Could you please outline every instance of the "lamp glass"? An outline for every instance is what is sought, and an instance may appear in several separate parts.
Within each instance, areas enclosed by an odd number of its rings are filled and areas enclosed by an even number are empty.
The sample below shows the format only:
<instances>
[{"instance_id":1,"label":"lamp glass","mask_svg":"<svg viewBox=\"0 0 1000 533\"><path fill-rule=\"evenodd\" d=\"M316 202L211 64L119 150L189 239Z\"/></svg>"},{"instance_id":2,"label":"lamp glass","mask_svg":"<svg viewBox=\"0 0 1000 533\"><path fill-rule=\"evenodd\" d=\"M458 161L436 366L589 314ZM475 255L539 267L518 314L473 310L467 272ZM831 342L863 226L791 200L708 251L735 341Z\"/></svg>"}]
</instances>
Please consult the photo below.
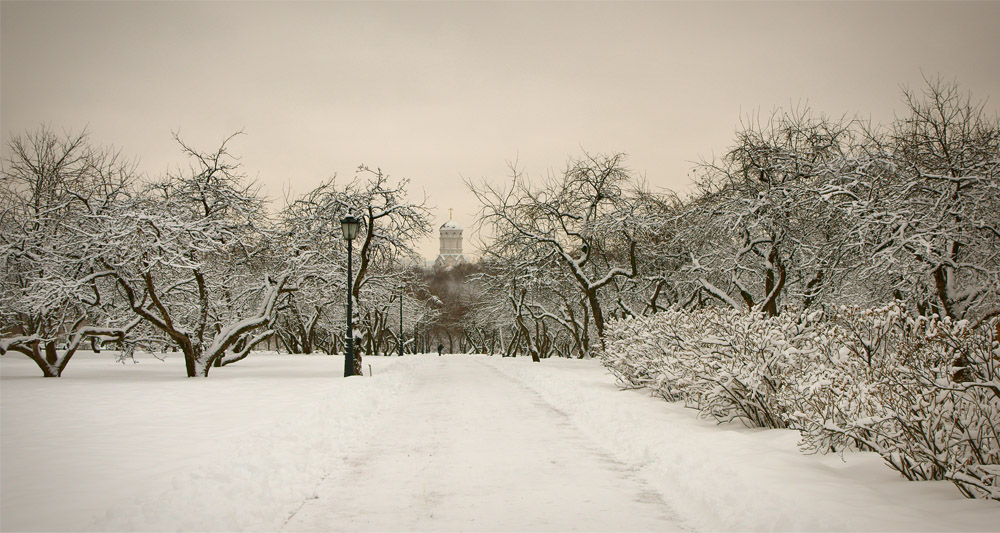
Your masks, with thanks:
<instances>
[{"instance_id":1,"label":"lamp glass","mask_svg":"<svg viewBox=\"0 0 1000 533\"><path fill-rule=\"evenodd\" d=\"M354 216L348 215L341 220L341 223L343 235L346 240L352 240L357 236L360 226L360 220Z\"/></svg>"}]
</instances>

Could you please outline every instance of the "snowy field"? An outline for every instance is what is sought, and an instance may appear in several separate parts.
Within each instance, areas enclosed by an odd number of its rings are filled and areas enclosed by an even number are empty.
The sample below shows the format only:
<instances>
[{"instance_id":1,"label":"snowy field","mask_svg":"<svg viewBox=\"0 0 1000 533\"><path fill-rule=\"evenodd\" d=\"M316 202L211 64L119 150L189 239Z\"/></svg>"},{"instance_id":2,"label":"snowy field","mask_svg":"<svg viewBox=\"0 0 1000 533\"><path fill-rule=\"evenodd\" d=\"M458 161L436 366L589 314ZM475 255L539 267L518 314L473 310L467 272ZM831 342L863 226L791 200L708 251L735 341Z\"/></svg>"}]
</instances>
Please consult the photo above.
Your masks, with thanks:
<instances>
[{"instance_id":1,"label":"snowy field","mask_svg":"<svg viewBox=\"0 0 1000 533\"><path fill-rule=\"evenodd\" d=\"M559 431L585 444L637 478L673 511L679 528L699 530L849 530L1000 531L1000 506L995 502L966 500L947 482L907 483L872 454L806 456L798 453L794 432L750 429L696 419L696 412L652 398L641 391L621 391L597 361L507 359L476 356L365 358L366 375L370 364L374 377L342 379L343 358L327 356L285 356L258 354L230 367L213 370L210 378L184 378L182 360L141 358L138 364L119 365L110 354L78 354L61 379L44 379L31 361L11 354L0 358L0 528L4 531L44 530L269 531L300 529L292 517L323 499L325 487L367 450L368 460L378 463L380 445L404 448L429 420L398 415L407 407L441 413L457 410L462 395L492 389L487 380L507 380L512 390L565 420ZM489 370L468 375L484 382L446 395L433 387L449 387L447 380L426 380L444 365L462 365ZM520 427L518 415L531 407L495 411L506 419L455 430L487 439L500 427ZM430 520L383 526L432 530L485 529L489 526ZM518 445L466 456L491 469L497 454L505 454L505 461L519 461ZM401 478L417 478L428 465L416 452L413 461L392 463ZM398 442L384 443L385 425L408 424L398 431ZM354 502L340 502L363 514L370 508L361 490ZM538 501L556 515L576 516L574 508ZM548 443L553 459L578 457L556 443ZM582 520L571 529L623 529ZM563 525L520 524L516 529L565 530ZM566 488L567 492L586 494L588 486Z\"/></svg>"}]
</instances>

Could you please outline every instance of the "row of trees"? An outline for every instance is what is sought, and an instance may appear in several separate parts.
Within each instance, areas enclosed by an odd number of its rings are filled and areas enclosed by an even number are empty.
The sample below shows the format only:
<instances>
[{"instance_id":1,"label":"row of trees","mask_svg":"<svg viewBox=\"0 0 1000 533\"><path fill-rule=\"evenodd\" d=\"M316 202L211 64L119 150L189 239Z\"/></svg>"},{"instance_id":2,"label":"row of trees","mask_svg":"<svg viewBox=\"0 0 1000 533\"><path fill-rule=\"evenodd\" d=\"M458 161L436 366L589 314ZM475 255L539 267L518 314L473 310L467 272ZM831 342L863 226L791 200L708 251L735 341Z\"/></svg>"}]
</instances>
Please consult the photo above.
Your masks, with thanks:
<instances>
[{"instance_id":1,"label":"row of trees","mask_svg":"<svg viewBox=\"0 0 1000 533\"><path fill-rule=\"evenodd\" d=\"M564 174L531 184L515 166L508 185L470 184L483 203L482 224L492 243L480 279L494 312L480 320L510 333L513 351L540 357L597 355L625 386L644 387L670 401L681 401L718 420L800 430L804 452L872 450L909 480L948 479L967 497L1000 499L1000 342L1000 123L954 84L931 80L921 93L904 92L905 113L888 125L816 116L805 109L746 119L724 157L698 166L693 191L688 197L651 192L624 166L622 154L590 155L571 160Z\"/></svg>"},{"instance_id":2,"label":"row of trees","mask_svg":"<svg viewBox=\"0 0 1000 533\"><path fill-rule=\"evenodd\" d=\"M1000 313L1000 125L955 84L930 80L920 93L904 91L905 113L887 126L815 115L804 109L745 119L726 155L698 166L690 195L653 191L627 167L624 154L587 154L570 160L562 174L529 180L515 162L510 181L467 183L481 202L482 263L434 273L411 267L414 243L431 232L425 202L408 200L405 180L394 182L379 169L360 167L356 179L344 185L332 179L274 212L229 152L230 137L215 151L202 152L176 139L190 167L154 180L139 179L132 164L117 151L89 146L85 135L59 136L47 130L12 139L5 158L0 197L0 261L4 270L0 295L0 350L21 352L35 360L45 375L59 375L75 352L89 340L118 342L123 348L172 346L184 353L187 375L207 375L210 368L242 359L263 338L289 353L338 352L343 347L346 252L338 221L349 212L363 219L352 294L359 303L356 334L365 353L395 353L402 342L410 352L444 343L448 349L513 355L585 357L602 348L609 319L715 306L779 315L788 309L807 310L848 303L866 306L899 299L915 312L980 323ZM400 339L399 298L408 324Z\"/></svg>"},{"instance_id":3,"label":"row of trees","mask_svg":"<svg viewBox=\"0 0 1000 533\"><path fill-rule=\"evenodd\" d=\"M502 186L486 182L468 184L482 202L481 225L489 243L480 278L488 308L478 309L477 323L505 331L512 351L540 358L555 355L582 357L601 347L608 318L649 315L666 309L690 309L719 306L776 316L788 309L809 310L847 303L867 306L900 299L915 313L968 320L976 325L1000 314L1000 130L999 121L953 83L929 80L921 93L903 91L906 112L889 125L875 125L856 119L831 119L802 109L746 119L724 157L697 166L693 192L685 197L651 191L626 167L623 154L590 155L571 160L563 174L531 182L512 164L512 179Z\"/></svg>"},{"instance_id":4,"label":"row of trees","mask_svg":"<svg viewBox=\"0 0 1000 533\"><path fill-rule=\"evenodd\" d=\"M388 350L387 344L401 341L389 326L387 307L417 282L397 265L414 255L413 245L430 231L425 205L408 200L405 180L393 183L383 171L360 166L358 178L342 187L333 178L273 214L255 184L246 179L229 149L235 134L211 152L200 151L175 138L190 164L187 172L175 172L154 180L140 180L134 165L117 151L90 146L86 134L59 136L46 128L11 140L5 160L0 195L0 321L0 352L15 351L34 359L45 376L59 376L82 345L114 341L127 357L136 347L159 351L169 346L183 353L187 376L207 376L211 368L241 360L263 339L275 337L289 352L308 353L320 347L332 353L343 346L346 252L338 220L350 212L364 219L352 292L360 304L357 336L369 353ZM434 317L432 302L409 299L407 317Z\"/></svg>"}]
</instances>

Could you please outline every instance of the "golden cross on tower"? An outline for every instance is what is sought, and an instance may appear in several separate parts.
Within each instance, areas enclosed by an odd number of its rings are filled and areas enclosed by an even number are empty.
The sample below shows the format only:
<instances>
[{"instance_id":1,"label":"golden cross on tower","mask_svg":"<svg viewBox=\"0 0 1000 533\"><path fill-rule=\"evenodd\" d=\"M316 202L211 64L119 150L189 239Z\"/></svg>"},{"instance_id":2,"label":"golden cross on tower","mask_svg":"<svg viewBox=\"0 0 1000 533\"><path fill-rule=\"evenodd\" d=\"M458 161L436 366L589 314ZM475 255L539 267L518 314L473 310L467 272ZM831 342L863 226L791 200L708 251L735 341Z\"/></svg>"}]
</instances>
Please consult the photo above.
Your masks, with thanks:
<instances>
[{"instance_id":1,"label":"golden cross on tower","mask_svg":"<svg viewBox=\"0 0 1000 533\"><path fill-rule=\"evenodd\" d=\"M449 220L452 220L452 216L453 208L449 208Z\"/></svg>"}]
</instances>

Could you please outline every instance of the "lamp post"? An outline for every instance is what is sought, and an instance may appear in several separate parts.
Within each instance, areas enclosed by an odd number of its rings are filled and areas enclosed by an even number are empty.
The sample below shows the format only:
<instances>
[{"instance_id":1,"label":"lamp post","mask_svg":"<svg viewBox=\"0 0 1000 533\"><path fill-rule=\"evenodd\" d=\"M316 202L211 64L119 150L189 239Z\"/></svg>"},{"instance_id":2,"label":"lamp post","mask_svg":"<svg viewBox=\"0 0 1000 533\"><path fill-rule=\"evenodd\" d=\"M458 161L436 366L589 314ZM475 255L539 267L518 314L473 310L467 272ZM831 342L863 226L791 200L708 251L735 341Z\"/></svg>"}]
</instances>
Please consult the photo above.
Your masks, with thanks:
<instances>
[{"instance_id":1,"label":"lamp post","mask_svg":"<svg viewBox=\"0 0 1000 533\"><path fill-rule=\"evenodd\" d=\"M344 377L351 377L354 373L354 345L352 315L352 241L356 237L360 227L360 220L352 215L348 215L341 220L341 225L344 239L347 241L348 257L347 274L347 339L344 372Z\"/></svg>"},{"instance_id":2,"label":"lamp post","mask_svg":"<svg viewBox=\"0 0 1000 533\"><path fill-rule=\"evenodd\" d=\"M400 326L399 341L399 356L404 356L403 339L404 330L403 327L403 289L402 285L400 289L399 304L400 302L399 311Z\"/></svg>"}]
</instances>

